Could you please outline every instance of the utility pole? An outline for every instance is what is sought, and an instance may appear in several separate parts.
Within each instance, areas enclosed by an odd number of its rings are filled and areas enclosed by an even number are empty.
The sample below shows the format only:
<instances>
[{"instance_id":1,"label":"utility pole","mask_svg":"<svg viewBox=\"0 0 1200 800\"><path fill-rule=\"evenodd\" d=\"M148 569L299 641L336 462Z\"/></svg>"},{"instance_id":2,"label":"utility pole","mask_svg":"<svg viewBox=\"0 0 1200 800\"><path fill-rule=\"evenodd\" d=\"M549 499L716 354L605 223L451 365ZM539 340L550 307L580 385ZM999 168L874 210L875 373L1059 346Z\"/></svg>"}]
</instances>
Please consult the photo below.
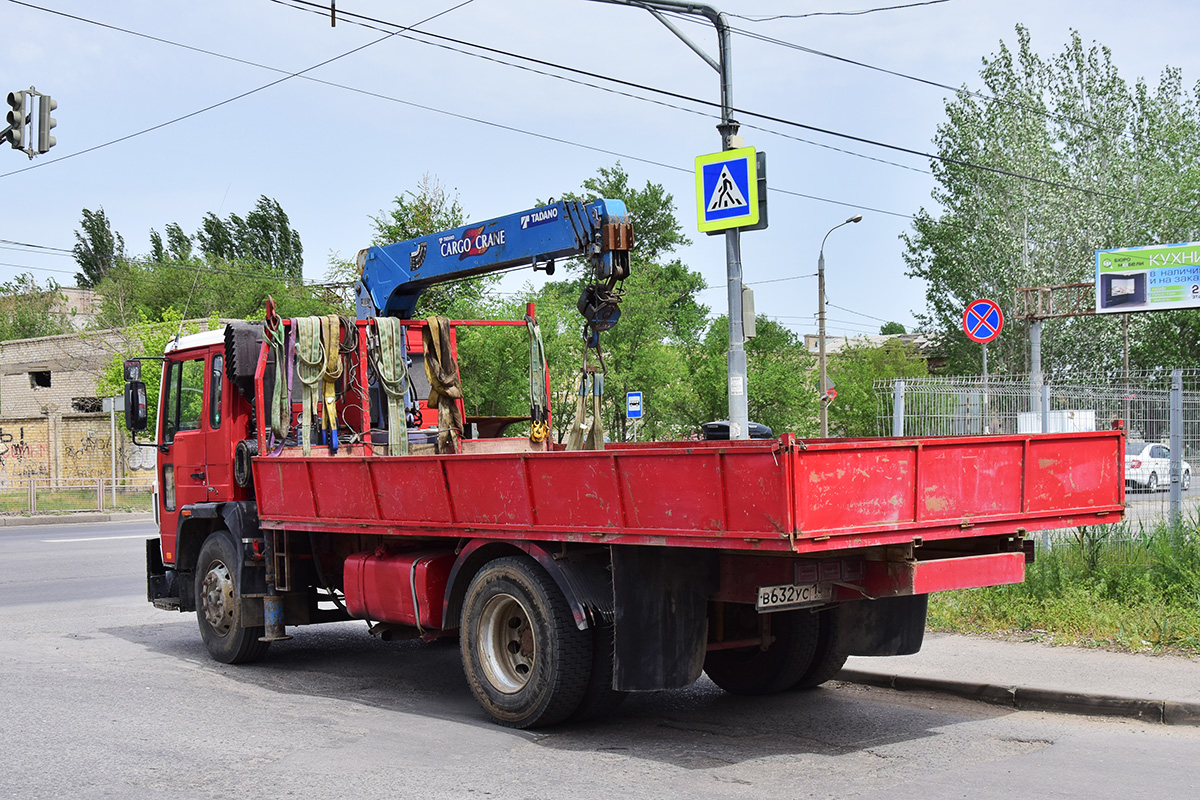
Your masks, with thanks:
<instances>
[{"instance_id":1,"label":"utility pole","mask_svg":"<svg viewBox=\"0 0 1200 800\"><path fill-rule=\"evenodd\" d=\"M721 150L739 149L743 144L738 134L739 124L733 117L733 85L731 61L731 32L723 12L705 4L680 0L595 0L602 2L639 8L649 12L719 74L721 87L721 121L717 128L721 137ZM746 340L743 313L743 275L741 257L740 229L732 228L725 232L729 331L729 343L727 355L727 393L730 428L729 439L749 440L747 361L744 346ZM664 11L704 17L714 25L718 35L719 57L715 60L683 33L664 15Z\"/></svg>"}]
</instances>

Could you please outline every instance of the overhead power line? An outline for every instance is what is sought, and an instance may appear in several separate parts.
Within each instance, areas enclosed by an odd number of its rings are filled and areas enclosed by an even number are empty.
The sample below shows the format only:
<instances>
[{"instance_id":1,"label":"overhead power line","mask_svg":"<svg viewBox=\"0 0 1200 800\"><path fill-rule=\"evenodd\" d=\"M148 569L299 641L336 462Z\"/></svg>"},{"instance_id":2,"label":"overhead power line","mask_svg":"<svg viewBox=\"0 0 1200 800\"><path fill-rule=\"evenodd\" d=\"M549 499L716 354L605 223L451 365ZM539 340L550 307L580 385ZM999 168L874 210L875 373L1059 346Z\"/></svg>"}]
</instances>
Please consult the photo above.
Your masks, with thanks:
<instances>
[{"instance_id":1,"label":"overhead power line","mask_svg":"<svg viewBox=\"0 0 1200 800\"><path fill-rule=\"evenodd\" d=\"M931 153L815 126L749 109L733 107L734 112L779 124L919 157L930 161L934 161L1084 194L1088 196L1114 200L1187 215L1194 215L1197 211L1172 207L1137 198L1126 197L1103 191L1024 174L1013 171ZM443 40L476 49L575 73L713 108L719 108L719 103L616 78L473 43L460 39L452 39L420 30L419 36ZM269 0L277 4L295 7L306 6L321 10L322 16L328 8L310 0ZM396 23L360 14L346 13L346 17L392 26ZM700 24L704 23L689 16L678 16L681 19ZM404 36L404 38L420 42L425 41L417 36ZM822 55L827 55L798 45L794 47ZM868 67L865 63L837 58L861 66ZM960 91L952 87L942 86L953 92ZM455 47L448 47L457 52L465 52ZM891 72L881 68L869 67L880 71ZM911 215L894 214L912 219ZM892 72L901 77L912 77ZM935 85L942 85L927 81L921 81ZM759 36L746 31L747 35Z\"/></svg>"},{"instance_id":2,"label":"overhead power line","mask_svg":"<svg viewBox=\"0 0 1200 800\"><path fill-rule=\"evenodd\" d=\"M183 121L265 90L296 77L302 77L307 73L354 54L390 38L396 34L390 33L384 36L333 57L329 58L300 71L287 73L284 77L189 113L125 136L53 159L38 162L32 165L0 175L3 178L62 161L128 140ZM97 21L38 6L18 0L8 0L15 4L116 30L124 30ZM424 19L413 25L420 25L469 4L475 0L464 0L454 6ZM407 26L405 30L415 26Z\"/></svg>"},{"instance_id":3,"label":"overhead power line","mask_svg":"<svg viewBox=\"0 0 1200 800\"><path fill-rule=\"evenodd\" d=\"M921 2L917 2L901 5L871 8L855 11L813 12L798 14L786 14L766 16L753 16L727 13L726 16L742 19L749 22L756 23L785 19L799 19L824 16L859 16L879 12L908 9L922 6L935 5L947 2L949 0L925 0Z\"/></svg>"}]
</instances>

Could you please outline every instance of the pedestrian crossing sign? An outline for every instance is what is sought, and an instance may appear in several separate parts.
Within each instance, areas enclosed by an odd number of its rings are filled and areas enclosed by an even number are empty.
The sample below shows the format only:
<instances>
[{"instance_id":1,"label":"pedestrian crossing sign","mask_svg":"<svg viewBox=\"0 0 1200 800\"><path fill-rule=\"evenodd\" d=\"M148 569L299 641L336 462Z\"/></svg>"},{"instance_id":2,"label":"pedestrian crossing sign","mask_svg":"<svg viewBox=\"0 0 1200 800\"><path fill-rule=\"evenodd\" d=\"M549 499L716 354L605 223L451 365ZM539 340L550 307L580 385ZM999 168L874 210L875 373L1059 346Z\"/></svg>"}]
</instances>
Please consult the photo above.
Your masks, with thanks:
<instances>
[{"instance_id":1,"label":"pedestrian crossing sign","mask_svg":"<svg viewBox=\"0 0 1200 800\"><path fill-rule=\"evenodd\" d=\"M756 225L759 220L758 180L756 155L753 146L696 157L695 170L697 193L698 227L701 233Z\"/></svg>"}]
</instances>

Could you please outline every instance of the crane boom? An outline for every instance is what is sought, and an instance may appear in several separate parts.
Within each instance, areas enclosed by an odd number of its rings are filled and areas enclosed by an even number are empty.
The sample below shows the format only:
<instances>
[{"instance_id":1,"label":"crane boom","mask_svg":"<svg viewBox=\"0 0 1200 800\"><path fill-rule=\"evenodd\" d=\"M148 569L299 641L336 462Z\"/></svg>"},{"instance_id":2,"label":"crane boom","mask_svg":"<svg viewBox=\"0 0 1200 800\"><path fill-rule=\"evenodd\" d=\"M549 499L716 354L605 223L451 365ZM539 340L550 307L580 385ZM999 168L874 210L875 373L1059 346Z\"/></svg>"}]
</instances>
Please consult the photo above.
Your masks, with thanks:
<instances>
[{"instance_id":1,"label":"crane boom","mask_svg":"<svg viewBox=\"0 0 1200 800\"><path fill-rule=\"evenodd\" d=\"M552 272L554 259L582 256L589 258L596 284L601 296L610 294L615 283L628 277L632 233L624 201L601 199L589 202L559 201L516 213L388 245L369 247L357 255L362 277L357 288L357 307L360 320L377 315L411 318L419 294L429 286L527 264L536 268L539 263L548 265L548 272Z\"/></svg>"}]
</instances>

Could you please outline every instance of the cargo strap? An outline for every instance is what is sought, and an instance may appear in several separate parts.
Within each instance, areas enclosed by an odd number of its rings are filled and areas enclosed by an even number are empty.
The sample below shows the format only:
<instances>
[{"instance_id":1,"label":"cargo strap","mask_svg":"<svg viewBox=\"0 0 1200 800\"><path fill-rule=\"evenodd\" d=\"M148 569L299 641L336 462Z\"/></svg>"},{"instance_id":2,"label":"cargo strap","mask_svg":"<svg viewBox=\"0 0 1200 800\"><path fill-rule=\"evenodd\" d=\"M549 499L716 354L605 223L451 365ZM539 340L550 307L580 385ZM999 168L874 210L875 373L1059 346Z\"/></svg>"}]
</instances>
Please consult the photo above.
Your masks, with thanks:
<instances>
[{"instance_id":1,"label":"cargo strap","mask_svg":"<svg viewBox=\"0 0 1200 800\"><path fill-rule=\"evenodd\" d=\"M583 331L584 344L583 361L575 419L568 436L567 450L604 450L604 439L601 401L606 370L597 332L586 324ZM589 378L591 379L592 414L591 423L587 419L587 402ZM595 351L599 365L594 365L589 362L589 352Z\"/></svg>"},{"instance_id":2,"label":"cargo strap","mask_svg":"<svg viewBox=\"0 0 1200 800\"><path fill-rule=\"evenodd\" d=\"M372 363L380 385L387 397L388 431L388 455L407 455L409 450L407 427L404 411L404 402L407 397L409 380L405 329L398 318L382 317L374 320L374 336L369 341Z\"/></svg>"},{"instance_id":3,"label":"cargo strap","mask_svg":"<svg viewBox=\"0 0 1200 800\"><path fill-rule=\"evenodd\" d=\"M540 327L533 317L526 315L524 319L530 336L530 396L531 416L530 441L536 444L547 441L549 434L549 402L547 390L547 365L544 346L540 331Z\"/></svg>"},{"instance_id":4,"label":"cargo strap","mask_svg":"<svg viewBox=\"0 0 1200 800\"><path fill-rule=\"evenodd\" d=\"M311 435L312 421L316 405L319 400L318 394L324 373L325 363L321 340L321 317L305 317L294 320L297 330L296 354L299 365L298 376L301 383L302 397L301 434L302 451L305 456L311 455Z\"/></svg>"},{"instance_id":5,"label":"cargo strap","mask_svg":"<svg viewBox=\"0 0 1200 800\"><path fill-rule=\"evenodd\" d=\"M325 358L323 374L323 388L324 413L322 417L322 426L328 435L328 443L335 454L338 449L338 424L336 383L343 373L341 357L341 323L338 315L334 314L321 317L321 337Z\"/></svg>"},{"instance_id":6,"label":"cargo strap","mask_svg":"<svg viewBox=\"0 0 1200 800\"><path fill-rule=\"evenodd\" d=\"M264 332L274 359L273 383L271 395L268 401L268 452L274 455L281 451L290 428L291 414L290 394L295 338L295 323L285 328L277 314L268 319Z\"/></svg>"},{"instance_id":7,"label":"cargo strap","mask_svg":"<svg viewBox=\"0 0 1200 800\"><path fill-rule=\"evenodd\" d=\"M566 450L604 450L604 437L601 406L604 376L602 372L584 373L581 377L575 418L568 436ZM587 403L589 377L591 381L592 415L590 424L588 420Z\"/></svg>"},{"instance_id":8,"label":"cargo strap","mask_svg":"<svg viewBox=\"0 0 1200 800\"><path fill-rule=\"evenodd\" d=\"M438 410L438 432L436 453L457 453L460 448L463 425L462 415L457 401L463 398L457 364L451 348L451 327L448 319L440 316L434 316L427 319L427 325L422 333L425 356L424 366L431 388L427 405Z\"/></svg>"}]
</instances>

